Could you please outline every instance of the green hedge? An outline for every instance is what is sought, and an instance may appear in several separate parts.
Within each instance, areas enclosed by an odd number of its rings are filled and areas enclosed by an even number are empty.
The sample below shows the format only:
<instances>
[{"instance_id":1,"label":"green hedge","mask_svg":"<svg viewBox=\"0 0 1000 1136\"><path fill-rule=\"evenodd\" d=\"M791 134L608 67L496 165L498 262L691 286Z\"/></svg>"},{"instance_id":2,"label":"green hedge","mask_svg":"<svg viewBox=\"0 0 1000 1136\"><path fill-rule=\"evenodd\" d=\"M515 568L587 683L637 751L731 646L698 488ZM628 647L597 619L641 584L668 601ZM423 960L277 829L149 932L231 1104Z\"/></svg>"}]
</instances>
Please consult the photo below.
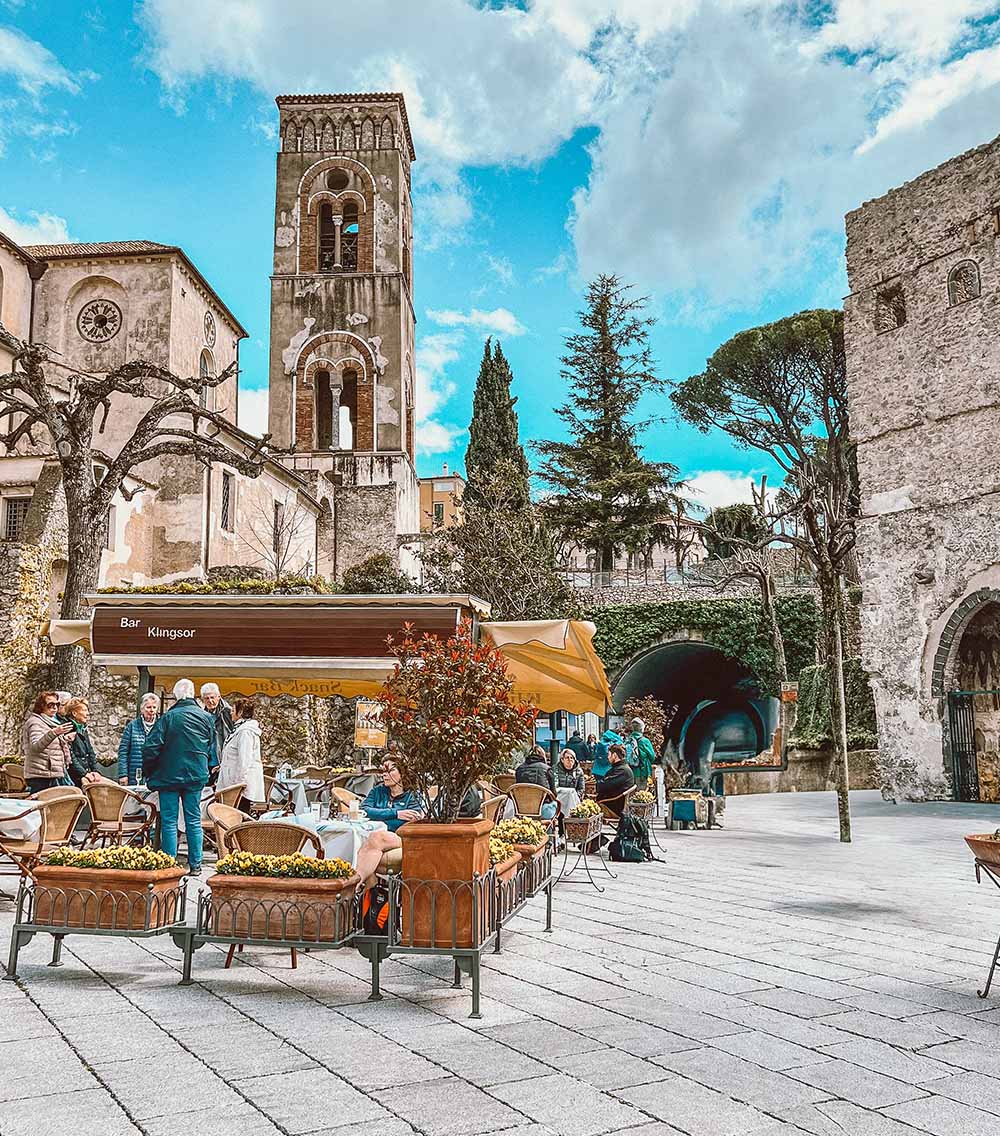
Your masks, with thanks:
<instances>
[{"instance_id":1,"label":"green hedge","mask_svg":"<svg viewBox=\"0 0 1000 1136\"><path fill-rule=\"evenodd\" d=\"M799 677L798 709L795 729L790 740L793 744L807 748L821 748L831 743L832 735L829 709L828 678L827 666L823 664L804 667ZM851 658L844 661L845 697L847 713L848 745L850 749L876 749L878 744L875 706L868 675L857 658Z\"/></svg>"},{"instance_id":2,"label":"green hedge","mask_svg":"<svg viewBox=\"0 0 1000 1136\"><path fill-rule=\"evenodd\" d=\"M743 665L758 679L763 693L779 693L769 635L763 623L761 603L751 599L706 599L600 608L586 614L597 626L595 645L610 676L616 674L630 658L662 637L685 628L698 629L704 636L704 640ZM779 597L776 602L778 621L784 637L786 658L790 680L795 680L803 669L815 663L819 617L816 602L811 595Z\"/></svg>"},{"instance_id":3,"label":"green hedge","mask_svg":"<svg viewBox=\"0 0 1000 1136\"><path fill-rule=\"evenodd\" d=\"M257 595L305 593L330 594L336 590L322 577L289 576L280 579L254 578L216 578L210 582L189 580L153 585L120 586L100 589L101 594L175 594L179 595L244 594Z\"/></svg>"}]
</instances>

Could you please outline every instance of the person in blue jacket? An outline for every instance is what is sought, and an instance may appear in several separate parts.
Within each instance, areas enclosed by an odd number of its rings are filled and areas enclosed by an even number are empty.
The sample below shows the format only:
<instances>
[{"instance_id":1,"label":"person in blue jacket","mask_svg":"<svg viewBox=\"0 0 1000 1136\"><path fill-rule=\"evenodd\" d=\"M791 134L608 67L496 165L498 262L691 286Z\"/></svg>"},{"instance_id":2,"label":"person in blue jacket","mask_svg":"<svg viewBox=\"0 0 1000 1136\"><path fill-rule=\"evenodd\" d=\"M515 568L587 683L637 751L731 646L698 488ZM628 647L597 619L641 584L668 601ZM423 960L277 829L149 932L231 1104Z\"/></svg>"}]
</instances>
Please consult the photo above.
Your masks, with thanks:
<instances>
[{"instance_id":1,"label":"person in blue jacket","mask_svg":"<svg viewBox=\"0 0 1000 1136\"><path fill-rule=\"evenodd\" d=\"M118 755L118 780L121 785L137 785L142 768L142 752L144 744L155 724L160 707L159 696L151 692L144 695L140 701L138 716L127 724L120 740Z\"/></svg>"},{"instance_id":2,"label":"person in blue jacket","mask_svg":"<svg viewBox=\"0 0 1000 1136\"><path fill-rule=\"evenodd\" d=\"M419 794L404 787L399 768L391 759L385 759L381 766L381 783L374 786L361 803L361 810L366 813L369 819L384 822L390 832L395 832L404 824L424 815L424 804Z\"/></svg>"},{"instance_id":3,"label":"person in blue jacket","mask_svg":"<svg viewBox=\"0 0 1000 1136\"><path fill-rule=\"evenodd\" d=\"M160 849L172 857L177 856L179 808L183 808L190 875L200 875L202 867L203 837L201 813L201 794L209 779L211 771L219 762L216 747L216 720L196 703L194 683L187 679L179 679L174 686L175 703L155 724L143 746L142 757L146 783L158 792L161 830Z\"/></svg>"},{"instance_id":4,"label":"person in blue jacket","mask_svg":"<svg viewBox=\"0 0 1000 1136\"><path fill-rule=\"evenodd\" d=\"M591 772L594 777L599 779L607 775L612 767L608 757L610 745L623 745L624 741L621 736L611 729L604 731L595 747L594 759Z\"/></svg>"}]
</instances>

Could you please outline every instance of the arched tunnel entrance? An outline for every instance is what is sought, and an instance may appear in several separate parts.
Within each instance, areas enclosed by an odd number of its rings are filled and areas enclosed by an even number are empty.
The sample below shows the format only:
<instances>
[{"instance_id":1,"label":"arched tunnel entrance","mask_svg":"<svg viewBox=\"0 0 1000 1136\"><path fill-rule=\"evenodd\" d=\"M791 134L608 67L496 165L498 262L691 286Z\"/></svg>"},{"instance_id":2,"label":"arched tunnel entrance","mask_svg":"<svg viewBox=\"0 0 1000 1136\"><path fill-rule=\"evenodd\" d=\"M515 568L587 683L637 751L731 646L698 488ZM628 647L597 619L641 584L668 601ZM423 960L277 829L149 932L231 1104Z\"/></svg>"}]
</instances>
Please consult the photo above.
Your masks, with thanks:
<instances>
[{"instance_id":1,"label":"arched tunnel entrance","mask_svg":"<svg viewBox=\"0 0 1000 1136\"><path fill-rule=\"evenodd\" d=\"M619 708L630 698L653 697L663 705L667 714L663 752L669 762L709 781L713 761L736 761L757 755L769 747L779 716L779 700L761 693L757 679L748 668L713 645L697 640L677 640L655 645L633 658L624 666L613 684L614 705Z\"/></svg>"}]
</instances>

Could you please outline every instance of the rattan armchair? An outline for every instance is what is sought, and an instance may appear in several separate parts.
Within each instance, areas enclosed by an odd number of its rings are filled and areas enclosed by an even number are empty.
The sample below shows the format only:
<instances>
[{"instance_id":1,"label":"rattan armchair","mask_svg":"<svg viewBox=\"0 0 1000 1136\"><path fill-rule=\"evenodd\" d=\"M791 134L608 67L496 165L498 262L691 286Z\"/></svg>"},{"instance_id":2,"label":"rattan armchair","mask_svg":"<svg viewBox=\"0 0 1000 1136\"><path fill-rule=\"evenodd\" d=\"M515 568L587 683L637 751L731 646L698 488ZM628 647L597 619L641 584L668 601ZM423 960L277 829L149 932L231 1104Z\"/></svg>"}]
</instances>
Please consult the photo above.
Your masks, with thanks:
<instances>
[{"instance_id":1,"label":"rattan armchair","mask_svg":"<svg viewBox=\"0 0 1000 1136\"><path fill-rule=\"evenodd\" d=\"M336 812L343 814L349 812L352 803L356 803L360 804L361 798L356 794L345 788L334 786L330 789L331 797L331 816Z\"/></svg>"},{"instance_id":2,"label":"rattan armchair","mask_svg":"<svg viewBox=\"0 0 1000 1136\"><path fill-rule=\"evenodd\" d=\"M132 790L111 781L103 779L85 786L83 791L91 812L91 822L83 841L84 848L89 844L104 846L110 844L140 844L147 843L157 815L156 806Z\"/></svg>"},{"instance_id":3,"label":"rattan armchair","mask_svg":"<svg viewBox=\"0 0 1000 1136\"><path fill-rule=\"evenodd\" d=\"M498 791L505 793L509 791L511 787L515 784L515 778L514 774L500 774L495 776L494 783Z\"/></svg>"},{"instance_id":4,"label":"rattan armchair","mask_svg":"<svg viewBox=\"0 0 1000 1136\"><path fill-rule=\"evenodd\" d=\"M307 845L312 845L312 854L323 859L323 846L318 837L307 829L291 823L279 821L249 821L235 826L227 831L226 840L229 851L244 851L259 855L290 855L304 851Z\"/></svg>"},{"instance_id":5,"label":"rattan armchair","mask_svg":"<svg viewBox=\"0 0 1000 1136\"><path fill-rule=\"evenodd\" d=\"M40 823L39 831L31 838L14 838L0 834L0 856L4 856L13 862L20 875L31 878L35 866L42 856L55 849L69 845L78 820L85 806L84 794L67 794L60 797L27 802L25 810L12 817L5 818L6 823L23 818L33 812L38 814Z\"/></svg>"},{"instance_id":6,"label":"rattan armchair","mask_svg":"<svg viewBox=\"0 0 1000 1136\"><path fill-rule=\"evenodd\" d=\"M548 788L531 783L513 784L508 791L508 796L514 803L517 815L529 816L539 820L548 825L553 824L561 814L561 806L557 796ZM541 816L541 805L554 802L556 809L553 818L545 818Z\"/></svg>"},{"instance_id":7,"label":"rattan armchair","mask_svg":"<svg viewBox=\"0 0 1000 1136\"><path fill-rule=\"evenodd\" d=\"M213 801L207 808L206 815L212 826L214 841L220 858L228 853L227 837L230 830L239 825L253 821L252 817L236 808Z\"/></svg>"},{"instance_id":8,"label":"rattan armchair","mask_svg":"<svg viewBox=\"0 0 1000 1136\"><path fill-rule=\"evenodd\" d=\"M502 817L504 809L509 799L507 795L503 794L484 801L482 808L484 818L489 820L496 824Z\"/></svg>"},{"instance_id":9,"label":"rattan armchair","mask_svg":"<svg viewBox=\"0 0 1000 1136\"><path fill-rule=\"evenodd\" d=\"M3 796L10 798L18 798L30 796L24 774L24 766L14 763L7 763L1 767L3 778Z\"/></svg>"},{"instance_id":10,"label":"rattan armchair","mask_svg":"<svg viewBox=\"0 0 1000 1136\"><path fill-rule=\"evenodd\" d=\"M31 800L53 800L68 797L78 797L85 799L83 791L75 786L55 786L39 791L31 796Z\"/></svg>"},{"instance_id":11,"label":"rattan armchair","mask_svg":"<svg viewBox=\"0 0 1000 1136\"><path fill-rule=\"evenodd\" d=\"M616 831L622 815L627 811L630 799L634 793L638 791L638 787L634 785L623 793L609 798L600 799L598 803L601 809L603 825Z\"/></svg>"},{"instance_id":12,"label":"rattan armchair","mask_svg":"<svg viewBox=\"0 0 1000 1136\"><path fill-rule=\"evenodd\" d=\"M232 807L237 807L245 792L246 788L246 783L237 783L215 792L212 802L226 805Z\"/></svg>"},{"instance_id":13,"label":"rattan armchair","mask_svg":"<svg viewBox=\"0 0 1000 1136\"><path fill-rule=\"evenodd\" d=\"M265 802L262 808L255 808L251 810L252 815L258 815L268 812L279 810L286 815L292 815L295 810L294 797L292 791L282 784L277 777L265 772L264 779Z\"/></svg>"}]
</instances>

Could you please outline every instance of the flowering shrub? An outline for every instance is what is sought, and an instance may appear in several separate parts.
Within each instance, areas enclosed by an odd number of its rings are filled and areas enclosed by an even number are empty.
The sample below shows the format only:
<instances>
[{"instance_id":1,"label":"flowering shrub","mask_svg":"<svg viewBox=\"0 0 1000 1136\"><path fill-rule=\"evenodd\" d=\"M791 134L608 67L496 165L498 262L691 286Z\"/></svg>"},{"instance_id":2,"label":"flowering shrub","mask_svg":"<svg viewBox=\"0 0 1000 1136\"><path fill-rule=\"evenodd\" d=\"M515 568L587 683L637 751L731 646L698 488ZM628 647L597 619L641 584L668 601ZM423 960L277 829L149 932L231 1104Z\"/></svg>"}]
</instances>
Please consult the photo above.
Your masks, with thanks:
<instances>
[{"instance_id":1,"label":"flowering shrub","mask_svg":"<svg viewBox=\"0 0 1000 1136\"><path fill-rule=\"evenodd\" d=\"M499 821L495 826L491 835L494 838L520 845L536 845L546 842L548 834L545 826L530 817L517 816Z\"/></svg>"},{"instance_id":2,"label":"flowering shrub","mask_svg":"<svg viewBox=\"0 0 1000 1136\"><path fill-rule=\"evenodd\" d=\"M410 625L405 625L402 639L387 641L397 664L385 683L380 698L383 705L383 720L393 740L399 743L400 752L394 755L405 782L431 803L426 818L435 822L457 821L462 801L472 785L506 767L513 749L531 738L535 712L528 704L516 702L502 651L490 642L473 643L471 624L466 620L452 637L443 640L427 634L415 639ZM437 786L437 795L432 799L430 786Z\"/></svg>"},{"instance_id":3,"label":"flowering shrub","mask_svg":"<svg viewBox=\"0 0 1000 1136\"><path fill-rule=\"evenodd\" d=\"M279 856L269 855L258 855L241 851L231 853L216 863L216 872L223 875L281 878L330 879L346 879L354 875L354 868L342 859L318 859L307 857L299 853Z\"/></svg>"},{"instance_id":4,"label":"flowering shrub","mask_svg":"<svg viewBox=\"0 0 1000 1136\"><path fill-rule=\"evenodd\" d=\"M654 803L654 796L649 790L639 790L634 793L630 799L631 804L646 806Z\"/></svg>"},{"instance_id":5,"label":"flowering shrub","mask_svg":"<svg viewBox=\"0 0 1000 1136\"><path fill-rule=\"evenodd\" d=\"M508 841L491 836L489 842L490 861L492 865L500 864L512 858L515 854L515 850L513 844Z\"/></svg>"},{"instance_id":6,"label":"flowering shrub","mask_svg":"<svg viewBox=\"0 0 1000 1136\"><path fill-rule=\"evenodd\" d=\"M572 808L569 814L570 817L576 819L585 819L594 816L599 815L601 811L599 804L595 800L587 799L582 801Z\"/></svg>"},{"instance_id":7,"label":"flowering shrub","mask_svg":"<svg viewBox=\"0 0 1000 1136\"><path fill-rule=\"evenodd\" d=\"M143 847L116 846L99 849L83 850L60 848L49 853L44 862L47 866L58 866L95 869L134 871L153 871L176 867L176 860L165 853Z\"/></svg>"}]
</instances>

